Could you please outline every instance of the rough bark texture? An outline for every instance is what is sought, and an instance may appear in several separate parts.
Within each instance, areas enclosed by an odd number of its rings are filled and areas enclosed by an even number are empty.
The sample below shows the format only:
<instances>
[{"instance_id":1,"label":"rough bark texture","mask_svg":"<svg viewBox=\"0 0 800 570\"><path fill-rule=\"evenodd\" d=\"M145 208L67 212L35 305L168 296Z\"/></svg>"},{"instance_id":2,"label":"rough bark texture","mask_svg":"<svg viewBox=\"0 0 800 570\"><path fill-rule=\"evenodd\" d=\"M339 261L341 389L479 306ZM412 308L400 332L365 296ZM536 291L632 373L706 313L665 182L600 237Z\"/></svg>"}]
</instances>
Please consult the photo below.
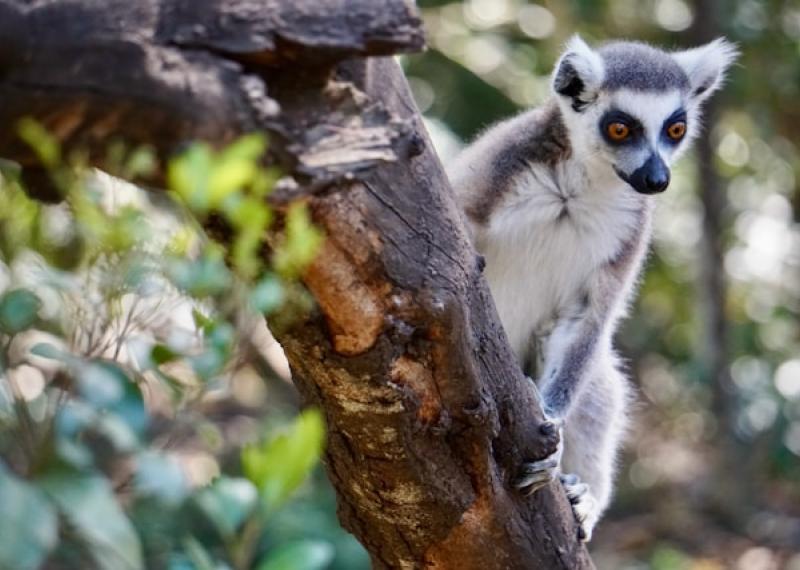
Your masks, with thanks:
<instances>
[{"instance_id":1,"label":"rough bark texture","mask_svg":"<svg viewBox=\"0 0 800 570\"><path fill-rule=\"evenodd\" d=\"M323 251L304 279L319 308L281 336L297 384L307 401L322 406L329 426L328 470L338 494L340 519L367 547L377 568L446 568L573 569L592 568L560 485L555 484L531 497L520 496L508 484L522 461L546 455L557 442L539 431L542 415L532 383L524 378L514 361L481 274L482 263L468 243L443 170L431 146L398 64L379 55L421 47L420 23L411 5L401 0L179 1L0 0L0 154L36 171L36 161L14 136L17 119L32 115L47 125L67 148L89 148L95 164L103 165L103 146L113 134L133 143L152 143L164 157L190 139L201 138L219 145L246 131L268 130L279 158L293 174L293 182L281 184L276 200L304 197L328 236Z\"/></svg>"}]
</instances>

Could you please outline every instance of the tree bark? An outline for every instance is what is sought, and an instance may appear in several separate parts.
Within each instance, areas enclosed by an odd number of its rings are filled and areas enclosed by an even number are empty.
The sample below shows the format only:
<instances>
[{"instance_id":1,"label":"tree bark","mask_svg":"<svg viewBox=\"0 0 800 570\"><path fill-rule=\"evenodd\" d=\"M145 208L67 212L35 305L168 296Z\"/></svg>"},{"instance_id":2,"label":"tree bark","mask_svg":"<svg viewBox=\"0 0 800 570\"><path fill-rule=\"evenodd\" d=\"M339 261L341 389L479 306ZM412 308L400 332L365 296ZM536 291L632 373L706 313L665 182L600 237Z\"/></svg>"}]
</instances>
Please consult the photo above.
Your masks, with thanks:
<instances>
[{"instance_id":1,"label":"tree bark","mask_svg":"<svg viewBox=\"0 0 800 570\"><path fill-rule=\"evenodd\" d=\"M164 159L191 138L222 144L244 132L269 131L275 156L291 174L274 195L276 202L304 198L327 237L322 252L303 278L318 308L280 335L296 383L308 403L320 405L328 422L327 468L338 495L340 520L369 550L376 568L433 568L584 569L592 566L559 483L526 498L509 485L522 461L546 456L556 445L555 434L540 432L543 417L534 386L517 367L481 274L482 261L468 242L448 183L396 62L380 55L421 47L420 23L412 7L402 0L202 1L116 0L99 5L89 0L0 1L0 155L36 170L36 160L14 135L17 120L32 115L54 132L66 149L89 149L92 162L102 166L105 145L113 134L133 144L151 143Z\"/></svg>"}]
</instances>

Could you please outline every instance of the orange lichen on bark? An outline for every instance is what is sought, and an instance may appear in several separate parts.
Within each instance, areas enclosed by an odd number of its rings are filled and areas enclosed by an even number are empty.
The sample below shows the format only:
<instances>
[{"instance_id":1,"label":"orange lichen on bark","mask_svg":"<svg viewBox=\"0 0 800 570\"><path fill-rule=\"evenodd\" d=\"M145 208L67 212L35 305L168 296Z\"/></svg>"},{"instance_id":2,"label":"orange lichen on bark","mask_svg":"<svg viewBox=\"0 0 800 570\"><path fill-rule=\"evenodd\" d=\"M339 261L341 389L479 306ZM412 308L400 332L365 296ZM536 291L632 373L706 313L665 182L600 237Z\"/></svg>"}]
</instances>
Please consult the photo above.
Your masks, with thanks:
<instances>
[{"instance_id":1,"label":"orange lichen on bark","mask_svg":"<svg viewBox=\"0 0 800 570\"><path fill-rule=\"evenodd\" d=\"M388 297L392 286L370 274L373 270L371 261L376 258L382 246L380 239L367 223L365 213L360 210L360 197L365 191L361 185L355 183L348 191L318 198L311 203L314 221L325 229L327 237L321 251L304 275L304 281L316 299L326 318L336 352L350 356L361 354L372 347L383 330Z\"/></svg>"},{"instance_id":2,"label":"orange lichen on bark","mask_svg":"<svg viewBox=\"0 0 800 570\"><path fill-rule=\"evenodd\" d=\"M356 266L350 261L349 257L330 240L326 240L316 259L311 265L304 276L305 283L312 292L325 316L332 335L334 348L338 353L351 356L363 353L373 346L383 328L384 320L383 295L369 286L360 279Z\"/></svg>"},{"instance_id":3,"label":"orange lichen on bark","mask_svg":"<svg viewBox=\"0 0 800 570\"><path fill-rule=\"evenodd\" d=\"M417 414L421 422L428 424L438 422L441 412L441 400L436 388L435 381L429 369L423 364L403 355L394 361L390 373L392 381L409 389L417 396L419 403Z\"/></svg>"}]
</instances>

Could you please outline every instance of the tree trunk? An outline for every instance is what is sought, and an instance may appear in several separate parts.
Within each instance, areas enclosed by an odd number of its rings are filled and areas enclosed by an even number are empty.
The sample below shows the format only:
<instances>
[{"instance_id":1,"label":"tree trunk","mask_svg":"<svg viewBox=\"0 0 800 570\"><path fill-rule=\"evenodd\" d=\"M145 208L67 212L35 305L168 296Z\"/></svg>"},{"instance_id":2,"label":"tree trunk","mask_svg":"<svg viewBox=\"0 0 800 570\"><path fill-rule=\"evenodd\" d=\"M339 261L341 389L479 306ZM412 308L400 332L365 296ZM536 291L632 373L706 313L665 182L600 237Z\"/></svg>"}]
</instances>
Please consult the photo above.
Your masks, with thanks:
<instances>
[{"instance_id":1,"label":"tree trunk","mask_svg":"<svg viewBox=\"0 0 800 570\"><path fill-rule=\"evenodd\" d=\"M756 478L753 473L746 477L745 472L751 470L753 451L737 437L737 392L730 373L730 326L726 314L727 292L726 271L724 265L725 246L724 242L725 214L729 204L716 167L711 132L718 114L718 106L715 100L706 103L705 116L706 126L697 142L698 177L700 184L700 199L703 206L703 222L701 240L700 278L698 284L698 305L701 309L704 368L711 386L713 414L718 421L716 455L712 479L708 483L705 495L709 508L730 526L744 528L755 504L760 501L759 490L752 485ZM696 17L690 34L695 45L706 43L720 36L722 10L718 0L695 0ZM729 497L742 497L742 500L731 501ZM736 477L727 476L733 472L741 473Z\"/></svg>"},{"instance_id":2,"label":"tree trunk","mask_svg":"<svg viewBox=\"0 0 800 570\"><path fill-rule=\"evenodd\" d=\"M412 7L402 0L296 0L258 2L254 0L116 0L99 5L89 0L0 1L0 154L35 172L36 160L15 137L15 124L21 116L35 116L57 135L66 149L87 148L94 163L103 166L104 146L112 134L135 144L152 143L164 158L189 139L200 138L219 145L246 131L269 131L274 155L292 173L273 196L278 203L303 197L327 236L322 252L303 278L318 308L279 336L305 401L322 407L330 430L326 466L338 494L340 520L368 548L376 568L437 568L580 569L592 567L559 483L526 498L509 484L522 461L546 456L555 446L554 434L540 433L542 415L534 385L522 375L509 348L481 274L482 262L467 240L449 185L424 129L399 66L384 54L421 47L420 23Z\"/></svg>"}]
</instances>

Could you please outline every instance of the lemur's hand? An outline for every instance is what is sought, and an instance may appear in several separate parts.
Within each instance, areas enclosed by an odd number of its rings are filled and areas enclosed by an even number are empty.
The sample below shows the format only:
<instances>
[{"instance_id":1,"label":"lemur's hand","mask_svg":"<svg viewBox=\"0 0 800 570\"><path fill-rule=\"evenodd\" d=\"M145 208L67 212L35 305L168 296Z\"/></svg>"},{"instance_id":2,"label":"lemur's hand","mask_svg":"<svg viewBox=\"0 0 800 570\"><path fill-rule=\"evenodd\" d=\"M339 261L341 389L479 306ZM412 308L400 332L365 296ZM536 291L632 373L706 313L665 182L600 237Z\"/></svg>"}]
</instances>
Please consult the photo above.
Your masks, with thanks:
<instances>
[{"instance_id":1,"label":"lemur's hand","mask_svg":"<svg viewBox=\"0 0 800 570\"><path fill-rule=\"evenodd\" d=\"M560 478L572 507L573 512L579 525L579 537L583 542L587 542L591 540L593 529L599 518L598 505L588 485L582 482L578 476L574 474L561 474Z\"/></svg>"},{"instance_id":2,"label":"lemur's hand","mask_svg":"<svg viewBox=\"0 0 800 570\"><path fill-rule=\"evenodd\" d=\"M540 425L540 430L543 436L548 437L558 436L558 440L556 450L546 457L532 462L523 463L520 473L513 485L528 496L558 478L561 482L564 488L579 526L579 539L587 543L591 538L593 529L599 517L597 507L597 503L587 484L583 483L577 475L561 473L561 459L563 452L563 419L554 419L550 418Z\"/></svg>"},{"instance_id":3,"label":"lemur's hand","mask_svg":"<svg viewBox=\"0 0 800 570\"><path fill-rule=\"evenodd\" d=\"M540 431L544 437L558 437L557 448L549 455L536 461L523 463L519 474L514 483L515 487L526 494L531 494L553 481L559 476L563 451L563 419L547 419L540 427Z\"/></svg>"}]
</instances>

